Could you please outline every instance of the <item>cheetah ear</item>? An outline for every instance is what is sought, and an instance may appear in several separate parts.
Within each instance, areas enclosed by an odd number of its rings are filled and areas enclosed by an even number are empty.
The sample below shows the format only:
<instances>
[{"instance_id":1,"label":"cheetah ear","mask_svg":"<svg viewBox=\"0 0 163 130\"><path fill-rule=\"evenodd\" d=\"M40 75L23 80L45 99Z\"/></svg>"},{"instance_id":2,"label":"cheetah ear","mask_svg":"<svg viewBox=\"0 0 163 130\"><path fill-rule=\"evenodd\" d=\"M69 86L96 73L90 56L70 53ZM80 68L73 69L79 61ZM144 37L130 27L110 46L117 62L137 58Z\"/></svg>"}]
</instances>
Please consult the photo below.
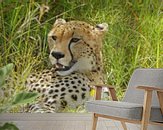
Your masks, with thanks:
<instances>
[{"instance_id":1,"label":"cheetah ear","mask_svg":"<svg viewBox=\"0 0 163 130\"><path fill-rule=\"evenodd\" d=\"M95 28L96 31L105 32L108 30L108 24L106 23L100 23L102 24L97 24Z\"/></svg>"},{"instance_id":2,"label":"cheetah ear","mask_svg":"<svg viewBox=\"0 0 163 130\"><path fill-rule=\"evenodd\" d=\"M61 24L65 24L67 22L63 19L61 18L57 18L59 19L56 19L55 23L52 25Z\"/></svg>"}]
</instances>

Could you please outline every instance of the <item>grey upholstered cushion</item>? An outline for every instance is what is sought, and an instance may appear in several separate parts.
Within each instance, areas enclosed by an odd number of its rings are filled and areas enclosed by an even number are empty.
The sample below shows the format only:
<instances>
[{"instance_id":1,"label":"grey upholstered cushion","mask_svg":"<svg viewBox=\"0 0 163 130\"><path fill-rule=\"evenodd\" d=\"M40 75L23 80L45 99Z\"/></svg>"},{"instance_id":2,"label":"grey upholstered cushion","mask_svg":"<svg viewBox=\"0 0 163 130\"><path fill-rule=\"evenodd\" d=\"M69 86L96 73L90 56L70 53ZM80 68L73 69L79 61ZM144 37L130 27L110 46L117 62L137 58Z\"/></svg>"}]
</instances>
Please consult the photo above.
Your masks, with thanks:
<instances>
[{"instance_id":1,"label":"grey upholstered cushion","mask_svg":"<svg viewBox=\"0 0 163 130\"><path fill-rule=\"evenodd\" d=\"M131 103L125 102L109 101L95 100L97 101L89 101L86 103L86 107L89 112L94 112L94 113L107 115L117 117L128 119L137 120L141 120L143 107L141 104ZM161 114L160 108L156 107L153 107L152 110L151 115L151 119L149 120L159 122L163 122L163 116Z\"/></svg>"}]
</instances>

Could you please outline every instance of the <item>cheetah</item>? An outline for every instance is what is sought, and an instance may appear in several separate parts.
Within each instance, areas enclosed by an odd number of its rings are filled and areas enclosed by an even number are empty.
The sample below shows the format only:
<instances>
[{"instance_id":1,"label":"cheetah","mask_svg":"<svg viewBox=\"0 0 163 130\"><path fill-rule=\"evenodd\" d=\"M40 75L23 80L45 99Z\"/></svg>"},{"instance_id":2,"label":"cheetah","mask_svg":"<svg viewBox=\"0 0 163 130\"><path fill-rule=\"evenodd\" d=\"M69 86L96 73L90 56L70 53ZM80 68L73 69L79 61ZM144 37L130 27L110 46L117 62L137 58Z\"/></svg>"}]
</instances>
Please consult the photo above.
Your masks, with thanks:
<instances>
[{"instance_id":1,"label":"cheetah","mask_svg":"<svg viewBox=\"0 0 163 130\"><path fill-rule=\"evenodd\" d=\"M27 80L26 86L29 92L38 92L40 95L35 104L31 104L28 109L28 112L57 112L61 110L67 106L68 107L75 108L79 106L84 104L90 97L90 83L103 83L103 77L102 52L101 54L102 46L102 42L104 35L107 30L108 26L106 23L99 24L95 26L93 26L85 22L81 21L71 21L67 22L63 19L57 19L48 35L48 44L50 51L49 58L52 65L52 69L43 71L42 73L31 74Z\"/></svg>"}]
</instances>

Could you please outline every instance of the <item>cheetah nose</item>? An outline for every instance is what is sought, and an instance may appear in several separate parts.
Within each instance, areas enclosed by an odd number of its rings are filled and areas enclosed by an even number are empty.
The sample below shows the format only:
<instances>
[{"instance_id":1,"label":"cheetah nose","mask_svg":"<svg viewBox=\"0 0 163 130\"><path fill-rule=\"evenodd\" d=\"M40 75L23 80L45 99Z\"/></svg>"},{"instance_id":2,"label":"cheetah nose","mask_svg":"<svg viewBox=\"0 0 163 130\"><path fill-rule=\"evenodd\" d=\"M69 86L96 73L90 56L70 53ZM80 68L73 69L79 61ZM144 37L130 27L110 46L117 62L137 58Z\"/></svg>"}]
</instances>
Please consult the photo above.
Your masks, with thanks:
<instances>
[{"instance_id":1,"label":"cheetah nose","mask_svg":"<svg viewBox=\"0 0 163 130\"><path fill-rule=\"evenodd\" d=\"M51 54L54 58L59 59L63 58L65 55L63 53L59 52L52 51Z\"/></svg>"}]
</instances>

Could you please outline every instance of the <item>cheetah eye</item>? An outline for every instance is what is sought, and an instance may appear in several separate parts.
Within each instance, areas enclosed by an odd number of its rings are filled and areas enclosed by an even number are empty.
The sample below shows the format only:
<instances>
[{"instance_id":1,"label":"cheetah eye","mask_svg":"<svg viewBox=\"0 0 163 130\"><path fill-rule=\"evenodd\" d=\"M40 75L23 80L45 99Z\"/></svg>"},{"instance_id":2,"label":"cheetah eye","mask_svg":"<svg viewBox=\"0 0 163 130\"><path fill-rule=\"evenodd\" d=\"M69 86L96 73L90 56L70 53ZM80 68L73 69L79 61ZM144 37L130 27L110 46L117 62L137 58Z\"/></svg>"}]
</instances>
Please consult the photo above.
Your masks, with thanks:
<instances>
[{"instance_id":1,"label":"cheetah eye","mask_svg":"<svg viewBox=\"0 0 163 130\"><path fill-rule=\"evenodd\" d=\"M55 42L57 38L57 36L53 36L55 35L51 36L51 37Z\"/></svg>"},{"instance_id":2,"label":"cheetah eye","mask_svg":"<svg viewBox=\"0 0 163 130\"><path fill-rule=\"evenodd\" d=\"M78 38L72 38L70 42L77 42L81 39Z\"/></svg>"}]
</instances>

